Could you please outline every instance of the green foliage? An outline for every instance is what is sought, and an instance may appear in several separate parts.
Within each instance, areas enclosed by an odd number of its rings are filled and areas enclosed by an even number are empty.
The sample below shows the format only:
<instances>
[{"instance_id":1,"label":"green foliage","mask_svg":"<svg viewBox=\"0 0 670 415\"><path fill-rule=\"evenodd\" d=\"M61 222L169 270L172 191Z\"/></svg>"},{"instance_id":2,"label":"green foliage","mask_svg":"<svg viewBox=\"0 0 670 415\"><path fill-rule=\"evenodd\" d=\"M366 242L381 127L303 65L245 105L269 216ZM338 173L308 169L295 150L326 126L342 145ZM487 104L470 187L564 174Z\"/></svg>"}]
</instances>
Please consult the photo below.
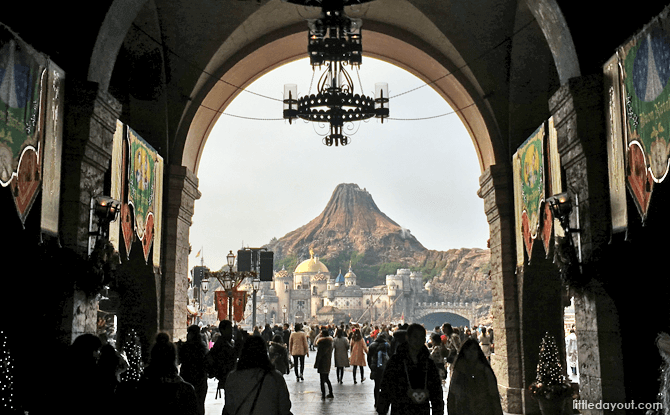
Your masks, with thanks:
<instances>
[{"instance_id":1,"label":"green foliage","mask_svg":"<svg viewBox=\"0 0 670 415\"><path fill-rule=\"evenodd\" d=\"M283 258L275 263L275 268L276 270L280 270L283 268L289 272L293 272L297 266L298 264L298 259L295 255L291 255Z\"/></svg>"},{"instance_id":2,"label":"green foliage","mask_svg":"<svg viewBox=\"0 0 670 415\"><path fill-rule=\"evenodd\" d=\"M388 263L384 263L380 265L377 274L378 277L385 278L386 275L392 274L396 274L397 269L403 268L407 268L408 267L404 264L399 262L392 262Z\"/></svg>"}]
</instances>

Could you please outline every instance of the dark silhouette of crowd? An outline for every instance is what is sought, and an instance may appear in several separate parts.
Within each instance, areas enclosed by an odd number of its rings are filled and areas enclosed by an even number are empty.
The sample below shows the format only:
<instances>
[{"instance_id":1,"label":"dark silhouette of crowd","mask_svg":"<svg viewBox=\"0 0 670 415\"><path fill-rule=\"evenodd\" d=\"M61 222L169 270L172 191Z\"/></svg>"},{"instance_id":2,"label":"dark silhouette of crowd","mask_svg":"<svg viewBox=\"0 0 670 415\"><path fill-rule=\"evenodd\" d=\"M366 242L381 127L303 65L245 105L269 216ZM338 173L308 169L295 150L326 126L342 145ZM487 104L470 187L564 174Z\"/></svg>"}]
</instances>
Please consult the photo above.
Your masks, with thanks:
<instances>
[{"instance_id":1,"label":"dark silhouette of crowd","mask_svg":"<svg viewBox=\"0 0 670 415\"><path fill-rule=\"evenodd\" d=\"M297 382L304 381L305 358L311 350L316 352L314 367L319 375L322 400L335 399L329 373L335 365L338 384L344 384L344 368L353 366L353 383L364 382L366 370L374 384L375 407L378 414L445 414L443 386L449 381L446 408L450 415L503 415L496 379L490 364L494 341L492 329L484 327L452 327L448 322L428 333L422 325L412 324L374 326L367 324L312 325L296 323L292 332L288 325L255 327L251 335L224 319L217 327L188 326L186 341L173 342L165 332L156 335L145 363L132 357L131 353L141 354L139 350L117 349L103 338L88 334L78 336L68 350L64 385L75 390L84 398L71 413L90 413L90 408L97 407L96 413L109 414L123 413L136 414L156 413L167 414L204 415L209 379L217 379L216 397L225 395L224 415L261 414L291 415L291 401L284 376L294 371ZM127 341L131 348L140 349L138 336L132 333Z\"/></svg>"}]
</instances>

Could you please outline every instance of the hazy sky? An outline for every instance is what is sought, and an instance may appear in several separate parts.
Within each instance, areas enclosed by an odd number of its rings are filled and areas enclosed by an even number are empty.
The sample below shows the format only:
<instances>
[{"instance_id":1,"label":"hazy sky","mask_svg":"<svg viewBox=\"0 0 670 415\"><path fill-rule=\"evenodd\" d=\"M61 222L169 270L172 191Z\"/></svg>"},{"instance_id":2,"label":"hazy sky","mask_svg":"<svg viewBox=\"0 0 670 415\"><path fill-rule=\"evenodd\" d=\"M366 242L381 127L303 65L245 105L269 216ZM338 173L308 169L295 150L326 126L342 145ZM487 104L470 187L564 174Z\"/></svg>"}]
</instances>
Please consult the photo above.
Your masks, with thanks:
<instances>
[{"instance_id":1,"label":"hazy sky","mask_svg":"<svg viewBox=\"0 0 670 415\"><path fill-rule=\"evenodd\" d=\"M245 89L264 96L243 92L226 108L208 139L197 175L202 198L196 201L190 240L192 248L189 268L199 264L204 255L204 264L214 271L226 264L226 254L242 247L259 247L308 223L322 212L338 183L354 183L370 192L379 209L401 226L407 228L427 249L442 250L465 247L486 248L488 233L483 201L476 195L480 170L472 141L456 114L420 121L387 120L382 125L376 118L362 123L347 147L326 147L313 124L299 120L291 125L282 119L283 84L297 83L299 96L310 93L312 70L308 60L303 59L283 66L260 78ZM351 73L357 91L374 96L374 82L388 82L390 93L390 118L417 118L451 113L453 109L429 86L395 97L424 84L419 78L396 66L364 56L360 71ZM315 94L319 71L314 76L311 92ZM261 118L266 120L250 120L239 117ZM195 255L202 249L200 259Z\"/></svg>"}]
</instances>

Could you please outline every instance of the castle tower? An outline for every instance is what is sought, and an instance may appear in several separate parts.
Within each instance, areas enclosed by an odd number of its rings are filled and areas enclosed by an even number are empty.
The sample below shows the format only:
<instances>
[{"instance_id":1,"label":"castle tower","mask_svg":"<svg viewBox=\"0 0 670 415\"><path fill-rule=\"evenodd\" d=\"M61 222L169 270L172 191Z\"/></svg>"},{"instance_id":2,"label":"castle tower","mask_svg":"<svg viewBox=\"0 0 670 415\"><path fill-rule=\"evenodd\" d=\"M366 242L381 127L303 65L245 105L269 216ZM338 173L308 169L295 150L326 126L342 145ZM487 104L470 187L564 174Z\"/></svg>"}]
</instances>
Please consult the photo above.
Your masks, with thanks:
<instances>
[{"instance_id":1,"label":"castle tower","mask_svg":"<svg viewBox=\"0 0 670 415\"><path fill-rule=\"evenodd\" d=\"M349 270L345 276L344 275L345 285L346 287L357 285L357 278L356 274L352 271L351 263L350 261L350 265Z\"/></svg>"}]
</instances>

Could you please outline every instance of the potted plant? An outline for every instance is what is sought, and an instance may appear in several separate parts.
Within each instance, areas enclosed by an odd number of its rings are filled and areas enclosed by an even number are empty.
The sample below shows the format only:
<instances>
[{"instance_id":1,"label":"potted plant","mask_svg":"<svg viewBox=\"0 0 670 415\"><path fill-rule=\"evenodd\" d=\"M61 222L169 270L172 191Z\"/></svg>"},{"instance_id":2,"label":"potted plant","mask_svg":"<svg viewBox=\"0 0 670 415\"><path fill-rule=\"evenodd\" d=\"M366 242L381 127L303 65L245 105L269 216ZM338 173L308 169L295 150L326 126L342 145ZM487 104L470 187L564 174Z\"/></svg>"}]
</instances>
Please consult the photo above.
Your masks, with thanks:
<instances>
[{"instance_id":1,"label":"potted plant","mask_svg":"<svg viewBox=\"0 0 670 415\"><path fill-rule=\"evenodd\" d=\"M554 337L546 333L541 342L540 348L539 361L537 367L537 373L535 382L530 385L529 389L533 396L537 400L543 415L559 415L571 413L568 400L572 397L573 392L572 387L565 379L560 361L557 345Z\"/></svg>"}]
</instances>

